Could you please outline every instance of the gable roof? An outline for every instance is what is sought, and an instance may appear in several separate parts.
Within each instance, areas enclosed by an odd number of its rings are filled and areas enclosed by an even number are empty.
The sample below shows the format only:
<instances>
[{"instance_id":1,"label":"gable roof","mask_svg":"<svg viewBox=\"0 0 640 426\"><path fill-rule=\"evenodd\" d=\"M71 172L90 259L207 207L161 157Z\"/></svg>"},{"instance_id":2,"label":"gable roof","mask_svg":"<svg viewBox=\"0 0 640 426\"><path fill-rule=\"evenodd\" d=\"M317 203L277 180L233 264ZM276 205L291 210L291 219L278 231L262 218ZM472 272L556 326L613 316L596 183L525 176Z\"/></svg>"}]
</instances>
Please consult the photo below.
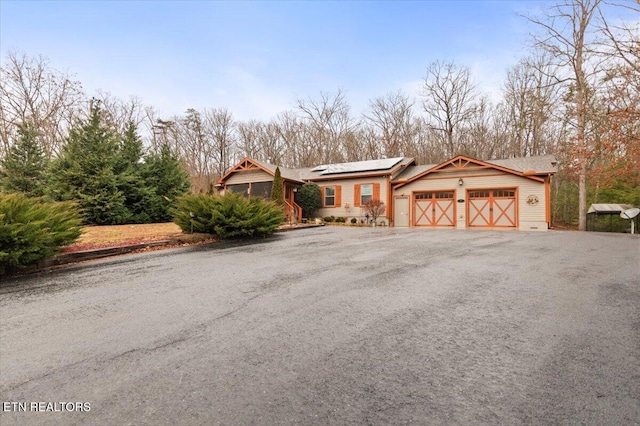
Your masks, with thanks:
<instances>
[{"instance_id":1,"label":"gable roof","mask_svg":"<svg viewBox=\"0 0 640 426\"><path fill-rule=\"evenodd\" d=\"M278 166L247 157L246 157L238 163L223 176L217 182L222 183L230 177L233 173L240 172L251 170L261 170L272 176L275 176L275 171ZM280 167L281 176L285 179L299 183L304 183L297 170Z\"/></svg>"},{"instance_id":2,"label":"gable roof","mask_svg":"<svg viewBox=\"0 0 640 426\"><path fill-rule=\"evenodd\" d=\"M457 156L457 157L436 165L415 166L407 168L407 170L396 178L394 182L399 187L403 186L427 175L441 170L449 166L462 170L470 164L478 168L493 169L542 182L545 176L556 172L555 165L556 161L554 156L527 157L498 160L483 161L464 156Z\"/></svg>"},{"instance_id":3,"label":"gable roof","mask_svg":"<svg viewBox=\"0 0 640 426\"><path fill-rule=\"evenodd\" d=\"M439 164L421 165L416 165L414 159L409 157L398 157L385 159L329 164L312 167L295 169L280 167L281 174L283 179L302 184L307 181L317 181L379 176L391 176L391 181L399 187L449 166L457 167L462 170L469 165L479 168L490 168L523 177L543 182L545 176L556 173L556 160L554 156L542 156L526 157L483 161L464 156L459 156ZM246 157L226 173L218 182L223 184L233 173L251 170L261 170L272 176L275 176L276 165Z\"/></svg>"}]
</instances>

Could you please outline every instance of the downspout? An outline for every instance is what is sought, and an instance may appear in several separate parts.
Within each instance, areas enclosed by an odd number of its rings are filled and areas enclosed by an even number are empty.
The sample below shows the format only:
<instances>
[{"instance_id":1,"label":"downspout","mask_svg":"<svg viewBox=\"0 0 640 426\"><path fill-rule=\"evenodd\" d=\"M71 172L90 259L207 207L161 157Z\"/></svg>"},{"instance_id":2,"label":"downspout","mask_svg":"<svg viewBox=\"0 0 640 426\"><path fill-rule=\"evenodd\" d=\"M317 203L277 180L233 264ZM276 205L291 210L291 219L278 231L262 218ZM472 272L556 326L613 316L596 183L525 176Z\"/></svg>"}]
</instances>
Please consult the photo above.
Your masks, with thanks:
<instances>
[{"instance_id":1,"label":"downspout","mask_svg":"<svg viewBox=\"0 0 640 426\"><path fill-rule=\"evenodd\" d=\"M391 175L389 175L385 178L387 178L387 203L388 209L387 207L388 217L387 216L389 227L394 226L393 215L393 197L391 185Z\"/></svg>"},{"instance_id":2,"label":"downspout","mask_svg":"<svg viewBox=\"0 0 640 426\"><path fill-rule=\"evenodd\" d=\"M551 215L551 191L550 187L551 183L551 174L548 174L547 178L545 180L545 195L546 201L545 199L546 205L546 220L548 224L548 228L552 230Z\"/></svg>"}]
</instances>

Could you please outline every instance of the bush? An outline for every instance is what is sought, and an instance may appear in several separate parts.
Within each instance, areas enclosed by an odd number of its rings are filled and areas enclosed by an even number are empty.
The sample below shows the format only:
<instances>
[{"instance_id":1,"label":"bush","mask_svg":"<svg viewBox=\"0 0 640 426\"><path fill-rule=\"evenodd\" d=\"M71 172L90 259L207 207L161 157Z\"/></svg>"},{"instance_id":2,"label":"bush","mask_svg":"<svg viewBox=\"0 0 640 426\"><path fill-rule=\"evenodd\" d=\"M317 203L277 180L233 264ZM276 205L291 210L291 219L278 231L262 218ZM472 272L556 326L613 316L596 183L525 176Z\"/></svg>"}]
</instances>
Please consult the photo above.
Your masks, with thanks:
<instances>
[{"instance_id":1,"label":"bush","mask_svg":"<svg viewBox=\"0 0 640 426\"><path fill-rule=\"evenodd\" d=\"M300 187L296 195L296 203L302 208L304 216L312 216L318 210L322 208L322 200L321 191L318 185L314 183L306 183L301 187Z\"/></svg>"},{"instance_id":2,"label":"bush","mask_svg":"<svg viewBox=\"0 0 640 426\"><path fill-rule=\"evenodd\" d=\"M344 217L337 217L335 220L336 223L344 223L346 222L346 218Z\"/></svg>"},{"instance_id":3,"label":"bush","mask_svg":"<svg viewBox=\"0 0 640 426\"><path fill-rule=\"evenodd\" d=\"M248 237L264 236L273 232L281 224L285 221L285 214L283 209L272 202L266 201L260 197L246 198L240 194L228 192L223 196L195 195L183 196L177 200L177 206L173 211L174 222L185 232L190 232L193 219L193 232L211 233L221 238Z\"/></svg>"},{"instance_id":4,"label":"bush","mask_svg":"<svg viewBox=\"0 0 640 426\"><path fill-rule=\"evenodd\" d=\"M0 275L34 264L57 253L61 247L72 243L81 235L81 216L75 204L68 202L50 203L38 198L28 198L20 194L0 195Z\"/></svg>"},{"instance_id":5,"label":"bush","mask_svg":"<svg viewBox=\"0 0 640 426\"><path fill-rule=\"evenodd\" d=\"M357 218L353 217L355 218L353 218L350 220L351 224L357 224L358 221Z\"/></svg>"},{"instance_id":6,"label":"bush","mask_svg":"<svg viewBox=\"0 0 640 426\"><path fill-rule=\"evenodd\" d=\"M197 195L186 195L178 198L176 202L176 206L172 211L173 221L180 227L183 232L187 233L191 233L191 225L193 221L193 232L198 233L207 233L214 234L215 232L211 216L213 211L217 210L221 197L202 194Z\"/></svg>"},{"instance_id":7,"label":"bush","mask_svg":"<svg viewBox=\"0 0 640 426\"><path fill-rule=\"evenodd\" d=\"M324 222L330 223L335 221L335 217L333 216L327 216L323 218Z\"/></svg>"}]
</instances>

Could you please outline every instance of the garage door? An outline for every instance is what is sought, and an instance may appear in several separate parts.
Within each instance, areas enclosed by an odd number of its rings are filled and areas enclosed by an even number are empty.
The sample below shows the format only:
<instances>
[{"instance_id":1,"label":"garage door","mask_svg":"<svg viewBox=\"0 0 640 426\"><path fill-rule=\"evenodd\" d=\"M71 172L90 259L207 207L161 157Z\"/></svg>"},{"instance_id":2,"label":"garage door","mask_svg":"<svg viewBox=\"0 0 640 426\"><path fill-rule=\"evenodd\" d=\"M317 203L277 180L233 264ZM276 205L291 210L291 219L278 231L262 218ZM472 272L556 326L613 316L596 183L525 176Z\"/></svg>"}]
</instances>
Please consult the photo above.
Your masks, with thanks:
<instances>
[{"instance_id":1,"label":"garage door","mask_svg":"<svg viewBox=\"0 0 640 426\"><path fill-rule=\"evenodd\" d=\"M414 194L414 226L455 226L455 203L453 191L441 191L439 192L423 192Z\"/></svg>"},{"instance_id":2,"label":"garage door","mask_svg":"<svg viewBox=\"0 0 640 426\"><path fill-rule=\"evenodd\" d=\"M516 198L516 193L515 189L489 189L487 190L474 190L468 192L468 210L467 214L469 227L516 227L517 221Z\"/></svg>"}]
</instances>

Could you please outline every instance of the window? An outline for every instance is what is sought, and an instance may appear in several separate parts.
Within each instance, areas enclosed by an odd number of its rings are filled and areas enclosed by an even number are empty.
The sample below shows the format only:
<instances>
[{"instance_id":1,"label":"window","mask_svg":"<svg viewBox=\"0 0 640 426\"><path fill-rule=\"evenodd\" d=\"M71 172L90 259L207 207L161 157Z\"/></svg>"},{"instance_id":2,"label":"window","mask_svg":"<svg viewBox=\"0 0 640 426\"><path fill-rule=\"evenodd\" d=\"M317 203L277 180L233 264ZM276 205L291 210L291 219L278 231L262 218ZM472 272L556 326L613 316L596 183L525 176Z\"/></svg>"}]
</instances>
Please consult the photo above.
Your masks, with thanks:
<instances>
[{"instance_id":1,"label":"window","mask_svg":"<svg viewBox=\"0 0 640 426\"><path fill-rule=\"evenodd\" d=\"M380 183L374 183L370 184L354 184L354 206L359 207L364 206L364 204L372 200L380 200Z\"/></svg>"},{"instance_id":2,"label":"window","mask_svg":"<svg viewBox=\"0 0 640 426\"><path fill-rule=\"evenodd\" d=\"M324 206L327 207L333 207L336 205L335 200L335 187L325 187L324 190Z\"/></svg>"},{"instance_id":3,"label":"window","mask_svg":"<svg viewBox=\"0 0 640 426\"><path fill-rule=\"evenodd\" d=\"M360 201L360 205L363 205L369 201L372 200L373 196L373 185L371 184L367 184L365 185L361 185Z\"/></svg>"}]
</instances>

